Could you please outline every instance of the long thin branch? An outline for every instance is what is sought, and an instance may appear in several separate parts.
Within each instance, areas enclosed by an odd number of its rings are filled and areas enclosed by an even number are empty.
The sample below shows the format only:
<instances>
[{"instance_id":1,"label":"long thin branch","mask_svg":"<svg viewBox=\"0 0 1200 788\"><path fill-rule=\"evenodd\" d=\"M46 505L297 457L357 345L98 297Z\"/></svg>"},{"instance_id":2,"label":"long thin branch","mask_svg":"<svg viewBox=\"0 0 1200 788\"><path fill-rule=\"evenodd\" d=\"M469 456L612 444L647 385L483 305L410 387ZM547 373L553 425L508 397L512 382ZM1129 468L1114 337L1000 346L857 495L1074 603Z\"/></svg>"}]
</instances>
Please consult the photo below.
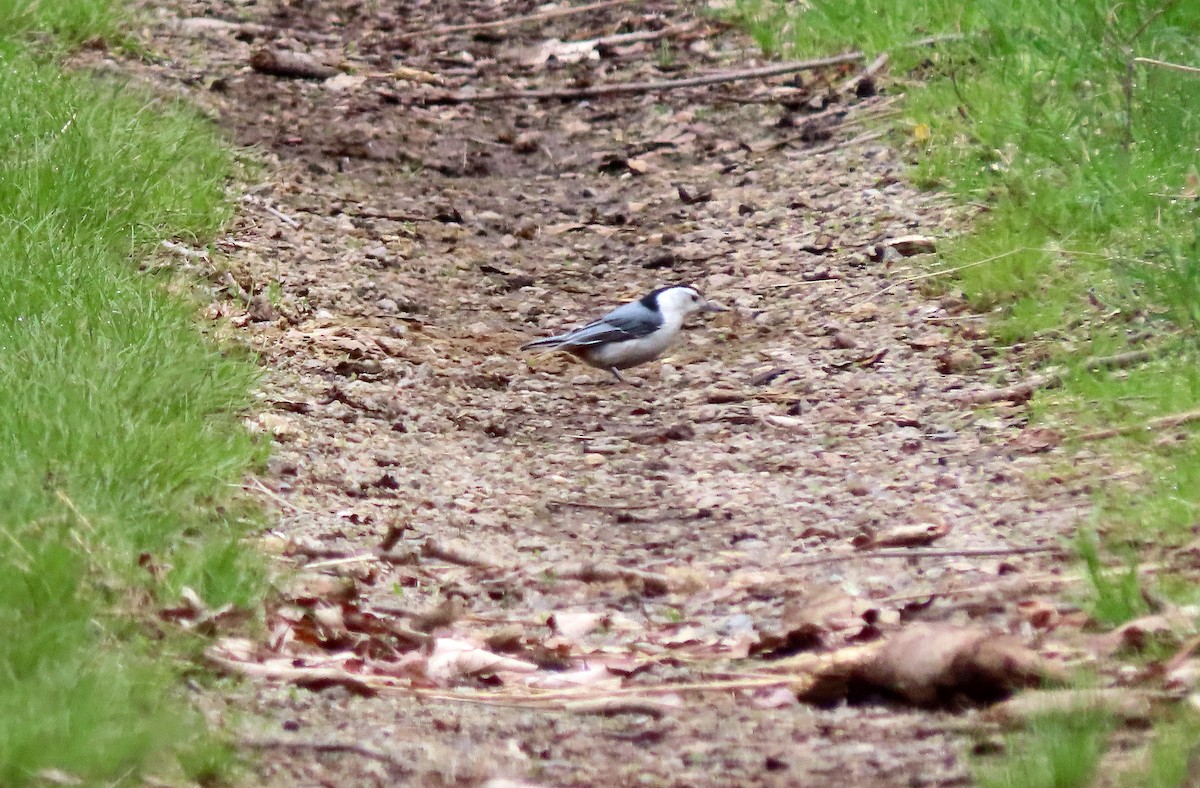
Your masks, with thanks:
<instances>
[{"instance_id":1,"label":"long thin branch","mask_svg":"<svg viewBox=\"0 0 1200 788\"><path fill-rule=\"evenodd\" d=\"M720 72L682 79L604 84L578 88L558 88L488 92L475 94L449 94L421 97L416 100L428 104L456 104L514 100L589 99L617 95L659 92L777 76L860 61L864 56L860 51L806 61L799 61L754 68Z\"/></svg>"},{"instance_id":2,"label":"long thin branch","mask_svg":"<svg viewBox=\"0 0 1200 788\"><path fill-rule=\"evenodd\" d=\"M1063 382L1064 373L1055 371L1009 387L966 395L959 400L962 404L978 405L991 404L1004 401L1023 402L1031 398L1033 394L1040 389L1057 387ZM1135 350L1109 356L1095 356L1085 359L1083 366L1090 371L1096 371L1108 369L1124 369L1156 358L1157 352L1149 350Z\"/></svg>"},{"instance_id":3,"label":"long thin branch","mask_svg":"<svg viewBox=\"0 0 1200 788\"><path fill-rule=\"evenodd\" d=\"M1101 440L1124 435L1134 434L1140 432L1168 429L1190 423L1200 421L1200 409L1154 418L1144 423L1104 429L1084 434L1079 439L1083 441Z\"/></svg>"},{"instance_id":4,"label":"long thin branch","mask_svg":"<svg viewBox=\"0 0 1200 788\"><path fill-rule=\"evenodd\" d=\"M1132 62L1151 65L1180 72L1200 75L1200 68L1144 57L1135 57Z\"/></svg>"},{"instance_id":5,"label":"long thin branch","mask_svg":"<svg viewBox=\"0 0 1200 788\"><path fill-rule=\"evenodd\" d=\"M497 29L510 26L542 21L637 2L639 0L602 0L579 6L575 6L498 20L436 27L421 29L400 34L399 39L404 40L414 38L425 38L449 35L458 33Z\"/></svg>"},{"instance_id":6,"label":"long thin branch","mask_svg":"<svg viewBox=\"0 0 1200 788\"><path fill-rule=\"evenodd\" d=\"M897 280L856 303L864 303L872 301L897 287L914 282L951 274L1000 260L1024 251L1028 251L1028 247L1020 247L986 258L959 266L924 273Z\"/></svg>"},{"instance_id":7,"label":"long thin branch","mask_svg":"<svg viewBox=\"0 0 1200 788\"><path fill-rule=\"evenodd\" d=\"M281 749L304 750L327 753L349 753L380 761L394 767L408 771L412 770L412 764L386 751L355 742L317 741L298 739L247 737L240 737L236 743L244 747L259 749Z\"/></svg>"},{"instance_id":8,"label":"long thin branch","mask_svg":"<svg viewBox=\"0 0 1200 788\"><path fill-rule=\"evenodd\" d=\"M1017 547L951 550L890 550L868 551L817 557L787 564L789 568L880 558L932 558L1000 556L1045 553L1063 553L1062 548L1057 546L1045 547Z\"/></svg>"}]
</instances>

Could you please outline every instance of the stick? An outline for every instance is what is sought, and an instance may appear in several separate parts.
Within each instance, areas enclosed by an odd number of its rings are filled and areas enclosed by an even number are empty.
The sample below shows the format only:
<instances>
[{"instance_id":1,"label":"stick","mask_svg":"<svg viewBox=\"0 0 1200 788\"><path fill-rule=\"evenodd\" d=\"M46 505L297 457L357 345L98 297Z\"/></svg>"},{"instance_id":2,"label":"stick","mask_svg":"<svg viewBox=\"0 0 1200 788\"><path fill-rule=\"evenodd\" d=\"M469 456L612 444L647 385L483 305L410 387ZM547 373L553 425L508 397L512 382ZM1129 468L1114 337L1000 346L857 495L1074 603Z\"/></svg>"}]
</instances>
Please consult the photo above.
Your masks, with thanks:
<instances>
[{"instance_id":1,"label":"stick","mask_svg":"<svg viewBox=\"0 0 1200 788\"><path fill-rule=\"evenodd\" d=\"M307 740L274 738L240 737L236 742L239 746L260 749L290 749L334 753L349 753L380 761L397 768L412 771L411 763L383 750L352 742L322 742Z\"/></svg>"},{"instance_id":2,"label":"stick","mask_svg":"<svg viewBox=\"0 0 1200 788\"><path fill-rule=\"evenodd\" d=\"M593 3L520 16L516 16L500 20L427 28L400 34L400 40L434 37L470 31L496 29L512 25L542 21L606 8L631 3L639 0L602 0Z\"/></svg>"},{"instance_id":3,"label":"stick","mask_svg":"<svg viewBox=\"0 0 1200 788\"><path fill-rule=\"evenodd\" d=\"M1002 259L1024 251L1029 251L1028 247L1020 247L994 256L972 262L964 265L925 273L897 280L859 302L866 303L871 301L899 286L918 281L955 273Z\"/></svg>"},{"instance_id":4,"label":"stick","mask_svg":"<svg viewBox=\"0 0 1200 788\"><path fill-rule=\"evenodd\" d=\"M835 91L839 95L845 95L855 91L863 80L873 77L876 74L888 63L889 55L885 52L881 54L860 72L854 76L844 81Z\"/></svg>"},{"instance_id":5,"label":"stick","mask_svg":"<svg viewBox=\"0 0 1200 788\"><path fill-rule=\"evenodd\" d=\"M503 91L473 94L448 94L417 98L422 104L455 104L527 99L532 100L561 99L588 99L616 95L662 92L671 90L777 76L859 61L865 57L859 51L825 58L731 71L718 72L701 76L670 80L643 82L614 83L578 88L561 88Z\"/></svg>"},{"instance_id":6,"label":"stick","mask_svg":"<svg viewBox=\"0 0 1200 788\"><path fill-rule=\"evenodd\" d=\"M1063 549L1057 546L1047 547L1027 547L1020 547L952 550L890 550L868 551L818 557L787 564L788 568L852 561L861 559L884 558L930 558L999 556L1044 553L1065 553Z\"/></svg>"},{"instance_id":7,"label":"stick","mask_svg":"<svg viewBox=\"0 0 1200 788\"><path fill-rule=\"evenodd\" d=\"M586 583L595 582L630 581L638 581L642 583L646 593L656 595L666 594L669 590L670 582L666 575L636 569L605 564L585 562L578 565L569 565L554 569L556 576L566 579L575 579Z\"/></svg>"},{"instance_id":8,"label":"stick","mask_svg":"<svg viewBox=\"0 0 1200 788\"><path fill-rule=\"evenodd\" d=\"M1099 357L1091 357L1085 360L1085 367L1092 372L1106 369L1124 369L1151 360L1156 356L1155 352L1148 350L1133 350L1109 356Z\"/></svg>"},{"instance_id":9,"label":"stick","mask_svg":"<svg viewBox=\"0 0 1200 788\"><path fill-rule=\"evenodd\" d=\"M958 400L961 404L974 405L984 405L1007 401L1022 403L1028 401L1036 391L1042 388L1053 388L1062 383L1062 377L1059 373L1035 378L1009 387L965 395Z\"/></svg>"},{"instance_id":10,"label":"stick","mask_svg":"<svg viewBox=\"0 0 1200 788\"><path fill-rule=\"evenodd\" d=\"M851 139L828 144L819 148L815 148L805 152L813 155L829 153L842 148L849 147L871 141L881 138L887 134L889 130L883 129L867 132Z\"/></svg>"},{"instance_id":11,"label":"stick","mask_svg":"<svg viewBox=\"0 0 1200 788\"><path fill-rule=\"evenodd\" d=\"M1194 410L1151 419L1145 423L1104 429L1084 434L1078 438L1083 441L1101 440L1124 435L1132 434L1143 431L1156 431L1175 427L1200 420L1200 410Z\"/></svg>"},{"instance_id":12,"label":"stick","mask_svg":"<svg viewBox=\"0 0 1200 788\"><path fill-rule=\"evenodd\" d=\"M294 512L302 511L297 506L271 490L260 480L256 477L250 476L250 480L256 488L278 504Z\"/></svg>"},{"instance_id":13,"label":"stick","mask_svg":"<svg viewBox=\"0 0 1200 788\"><path fill-rule=\"evenodd\" d=\"M967 395L958 400L963 404L981 405L1004 401L1024 402L1031 398L1036 391L1042 388L1053 388L1061 385L1064 375L1059 372L1053 372L1010 387ZM1153 359L1158 353L1145 350L1135 350L1109 356L1096 356L1085 359L1084 367L1092 372L1107 369L1124 369Z\"/></svg>"},{"instance_id":14,"label":"stick","mask_svg":"<svg viewBox=\"0 0 1200 788\"><path fill-rule=\"evenodd\" d=\"M856 104L837 104L815 113L796 117L796 121L800 121L803 126L838 115L849 116L853 113L853 117L838 117L831 126L836 129L854 120L886 111L890 105L903 98L902 94L883 98L875 97ZM774 150L798 142L804 142L805 133L801 133L775 141L761 149L765 151Z\"/></svg>"},{"instance_id":15,"label":"stick","mask_svg":"<svg viewBox=\"0 0 1200 788\"><path fill-rule=\"evenodd\" d=\"M490 561L463 553L440 543L429 537L423 544L421 550L421 556L437 559L462 566L476 568L499 568L499 566Z\"/></svg>"},{"instance_id":16,"label":"stick","mask_svg":"<svg viewBox=\"0 0 1200 788\"><path fill-rule=\"evenodd\" d=\"M1140 57L1135 57L1133 62L1151 65L1180 72L1200 75L1200 68L1177 64L1150 58Z\"/></svg>"},{"instance_id":17,"label":"stick","mask_svg":"<svg viewBox=\"0 0 1200 788\"><path fill-rule=\"evenodd\" d=\"M678 711L678 706L652 698L635 697L622 698L599 698L575 701L564 703L561 710L583 715L615 716L626 714L636 714L647 715L658 719Z\"/></svg>"},{"instance_id":18,"label":"stick","mask_svg":"<svg viewBox=\"0 0 1200 788\"><path fill-rule=\"evenodd\" d=\"M631 510L651 508L660 505L662 502L628 503L616 503L608 504L595 502L581 501L574 501L562 499L557 499L546 502L550 505L602 510Z\"/></svg>"}]
</instances>

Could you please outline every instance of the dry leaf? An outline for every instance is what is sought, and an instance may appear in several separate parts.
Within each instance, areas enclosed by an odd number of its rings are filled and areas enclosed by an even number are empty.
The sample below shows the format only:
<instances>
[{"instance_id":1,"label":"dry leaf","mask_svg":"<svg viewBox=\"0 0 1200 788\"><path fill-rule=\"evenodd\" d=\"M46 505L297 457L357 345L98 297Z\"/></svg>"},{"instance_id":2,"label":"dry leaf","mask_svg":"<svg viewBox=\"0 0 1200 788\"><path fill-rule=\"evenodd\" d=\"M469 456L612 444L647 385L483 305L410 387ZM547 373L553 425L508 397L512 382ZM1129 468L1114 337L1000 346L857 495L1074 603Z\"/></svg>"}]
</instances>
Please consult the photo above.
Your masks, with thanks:
<instances>
[{"instance_id":1,"label":"dry leaf","mask_svg":"<svg viewBox=\"0 0 1200 788\"><path fill-rule=\"evenodd\" d=\"M950 533L951 528L948 524L942 523L923 522L911 525L898 526L881 533L876 534L865 544L855 544L856 549L871 549L891 547L916 547L930 545Z\"/></svg>"},{"instance_id":2,"label":"dry leaf","mask_svg":"<svg viewBox=\"0 0 1200 788\"><path fill-rule=\"evenodd\" d=\"M446 684L467 676L500 672L533 673L539 668L533 663L493 653L472 642L448 638L437 638L434 643L433 651L428 660L426 671L430 678L441 683Z\"/></svg>"},{"instance_id":3,"label":"dry leaf","mask_svg":"<svg viewBox=\"0 0 1200 788\"><path fill-rule=\"evenodd\" d=\"M964 697L976 700L996 700L1021 687L1036 685L1052 672L1043 659L1011 636L995 634L986 630L942 625L914 625L887 640L873 659L861 672L860 678L877 687L891 691L918 705L940 705Z\"/></svg>"},{"instance_id":4,"label":"dry leaf","mask_svg":"<svg viewBox=\"0 0 1200 788\"><path fill-rule=\"evenodd\" d=\"M1152 704L1145 694L1123 689L1065 689L1023 692L1010 699L993 706L983 713L985 719L1002 725L1017 726L1025 724L1037 717L1049 714L1083 714L1101 712L1114 715L1126 721L1143 721L1148 719L1152 711Z\"/></svg>"}]
</instances>

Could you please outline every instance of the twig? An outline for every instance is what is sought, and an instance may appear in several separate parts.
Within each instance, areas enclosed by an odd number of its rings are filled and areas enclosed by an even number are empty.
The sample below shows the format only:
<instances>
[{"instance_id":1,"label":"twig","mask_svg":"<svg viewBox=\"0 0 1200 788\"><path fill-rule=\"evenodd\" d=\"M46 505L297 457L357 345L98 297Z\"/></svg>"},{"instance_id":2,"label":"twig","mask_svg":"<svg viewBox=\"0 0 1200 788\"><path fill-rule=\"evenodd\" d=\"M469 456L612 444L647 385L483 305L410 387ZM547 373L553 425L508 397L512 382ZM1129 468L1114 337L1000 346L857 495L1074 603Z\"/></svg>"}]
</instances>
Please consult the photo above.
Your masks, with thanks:
<instances>
[{"instance_id":1,"label":"twig","mask_svg":"<svg viewBox=\"0 0 1200 788\"><path fill-rule=\"evenodd\" d=\"M963 265L920 274L895 281L859 302L864 303L869 302L900 286L914 282L951 274L997 261L1024 251L1029 251L1028 247L1020 247L997 255Z\"/></svg>"},{"instance_id":2,"label":"twig","mask_svg":"<svg viewBox=\"0 0 1200 788\"><path fill-rule=\"evenodd\" d=\"M1039 389L1057 387L1063 382L1064 376L1062 372L1052 372L1009 387L967 395L959 399L961 404L981 405L1004 401L1025 402ZM1096 356L1085 359L1083 366L1092 372L1107 369L1124 369L1153 359L1157 355L1155 351L1135 350L1109 356Z\"/></svg>"},{"instance_id":3,"label":"twig","mask_svg":"<svg viewBox=\"0 0 1200 788\"><path fill-rule=\"evenodd\" d=\"M1151 419L1145 423L1104 429L1084 434L1078 438L1082 441L1088 441L1099 440L1146 431L1155 431L1172 428L1193 422L1200 421L1200 410L1194 410Z\"/></svg>"},{"instance_id":4,"label":"twig","mask_svg":"<svg viewBox=\"0 0 1200 788\"><path fill-rule=\"evenodd\" d=\"M639 1L637 0L602 0L593 3L520 16L515 16L500 20L444 26L421 29L400 34L400 40L415 38L426 38L480 30L496 29L513 25L537 22L592 11Z\"/></svg>"},{"instance_id":5,"label":"twig","mask_svg":"<svg viewBox=\"0 0 1200 788\"><path fill-rule=\"evenodd\" d=\"M633 696L635 697L599 698L567 702L562 707L563 711L584 715L613 716L628 714L636 714L647 715L658 719L679 711L678 706L657 699Z\"/></svg>"},{"instance_id":6,"label":"twig","mask_svg":"<svg viewBox=\"0 0 1200 788\"><path fill-rule=\"evenodd\" d=\"M831 143L824 146L806 151L807 154L814 155L829 153L839 149L849 147L871 141L881 138L887 134L889 130L883 129L867 132L850 139Z\"/></svg>"},{"instance_id":7,"label":"twig","mask_svg":"<svg viewBox=\"0 0 1200 788\"><path fill-rule=\"evenodd\" d=\"M548 42L573 53L586 53L591 50L601 48L610 48L654 41L688 31L695 26L694 21L662 28L658 30L640 31L597 37L588 39Z\"/></svg>"},{"instance_id":8,"label":"twig","mask_svg":"<svg viewBox=\"0 0 1200 788\"><path fill-rule=\"evenodd\" d=\"M1200 75L1200 68L1173 63L1145 57L1135 57L1132 62L1151 65L1180 72Z\"/></svg>"},{"instance_id":9,"label":"twig","mask_svg":"<svg viewBox=\"0 0 1200 788\"><path fill-rule=\"evenodd\" d=\"M634 503L605 503L582 501L574 501L562 499L555 499L546 502L550 505L602 510L633 510L650 508L661 505L661 501L654 502Z\"/></svg>"},{"instance_id":10,"label":"twig","mask_svg":"<svg viewBox=\"0 0 1200 788\"><path fill-rule=\"evenodd\" d=\"M66 493L61 488L54 491L56 496L66 505L85 529L90 532L94 532L94 527L90 521L78 508Z\"/></svg>"},{"instance_id":11,"label":"twig","mask_svg":"<svg viewBox=\"0 0 1200 788\"><path fill-rule=\"evenodd\" d=\"M296 739L239 737L236 743L243 747L259 749L287 749L334 753L348 753L380 761L394 767L408 771L412 770L411 763L383 750L352 742L317 741Z\"/></svg>"},{"instance_id":12,"label":"twig","mask_svg":"<svg viewBox=\"0 0 1200 788\"><path fill-rule=\"evenodd\" d=\"M857 74L843 82L835 91L837 95L844 95L856 91L862 81L873 77L889 62L889 56L886 52L881 54Z\"/></svg>"},{"instance_id":13,"label":"twig","mask_svg":"<svg viewBox=\"0 0 1200 788\"><path fill-rule=\"evenodd\" d=\"M287 548L286 555L291 556L301 556L307 558L327 559L315 564L306 565L308 569L358 562L377 560L387 563L396 564L408 564L415 563L415 555L410 552L398 552L375 550L359 553L355 553L335 548L322 547L299 544L292 544Z\"/></svg>"},{"instance_id":14,"label":"twig","mask_svg":"<svg viewBox=\"0 0 1200 788\"><path fill-rule=\"evenodd\" d=\"M837 128L847 124L852 120L858 120L864 117L879 114L887 111L890 105L903 98L903 94L880 98L874 98L855 104L847 105L837 104L815 113L795 117L801 126L811 128L810 124L838 115L847 116L837 118L831 128ZM754 152L774 150L798 142L805 142L810 133L802 132L798 135L794 135L775 141Z\"/></svg>"},{"instance_id":15,"label":"twig","mask_svg":"<svg viewBox=\"0 0 1200 788\"><path fill-rule=\"evenodd\" d=\"M378 675L353 674L338 668L304 667L269 665L230 658L209 650L205 655L210 662L228 672L242 674L252 678L283 681L303 687L321 688L331 686L341 686L354 693L363 696L374 696L382 689L395 687L390 678Z\"/></svg>"},{"instance_id":16,"label":"twig","mask_svg":"<svg viewBox=\"0 0 1200 788\"><path fill-rule=\"evenodd\" d=\"M164 239L161 243L162 247L187 259L196 259L209 260L209 255L206 250L196 250L179 243Z\"/></svg>"},{"instance_id":17,"label":"twig","mask_svg":"<svg viewBox=\"0 0 1200 788\"><path fill-rule=\"evenodd\" d=\"M641 582L646 594L659 595L669 592L670 580L664 575L652 572L607 564L597 564L590 562L584 562L580 564L555 567L554 572L558 577L589 582L636 581Z\"/></svg>"},{"instance_id":18,"label":"twig","mask_svg":"<svg viewBox=\"0 0 1200 788\"><path fill-rule=\"evenodd\" d=\"M247 194L242 196L241 201L261 208L288 226L298 229L301 225L299 221L275 208L266 200L256 195L251 195Z\"/></svg>"},{"instance_id":19,"label":"twig","mask_svg":"<svg viewBox=\"0 0 1200 788\"><path fill-rule=\"evenodd\" d=\"M417 101L428 104L447 104L478 103L509 100L588 99L617 95L658 92L776 76L859 61L864 58L861 52L853 52L825 58L731 71L726 71L681 79L640 82L613 83L579 88L558 88L491 92L474 94L449 94L418 97Z\"/></svg>"},{"instance_id":20,"label":"twig","mask_svg":"<svg viewBox=\"0 0 1200 788\"><path fill-rule=\"evenodd\" d=\"M1091 371L1098 371L1108 369L1123 369L1152 360L1158 354L1154 351L1146 350L1133 350L1109 356L1096 356L1087 358L1084 363L1085 368Z\"/></svg>"},{"instance_id":21,"label":"twig","mask_svg":"<svg viewBox=\"0 0 1200 788\"><path fill-rule=\"evenodd\" d=\"M1061 384L1063 377L1059 374L1043 375L1018 384L1004 388L969 394L958 399L961 404L974 405L983 405L1009 401L1017 403L1027 402L1037 390L1044 388L1052 388Z\"/></svg>"},{"instance_id":22,"label":"twig","mask_svg":"<svg viewBox=\"0 0 1200 788\"><path fill-rule=\"evenodd\" d=\"M466 554L442 544L429 537L423 544L421 550L421 556L437 559L462 566L477 568L500 568L497 564L482 558Z\"/></svg>"},{"instance_id":23,"label":"twig","mask_svg":"<svg viewBox=\"0 0 1200 788\"><path fill-rule=\"evenodd\" d=\"M1066 553L1063 549L1057 546L1043 547L1028 547L1023 547L946 550L891 550L867 551L817 557L787 564L788 568L810 566L831 563L838 563L863 559L886 558L935 558L1000 556L1045 553Z\"/></svg>"},{"instance_id":24,"label":"twig","mask_svg":"<svg viewBox=\"0 0 1200 788\"><path fill-rule=\"evenodd\" d=\"M252 476L248 478L256 488L272 500L284 507L294 512L300 512L300 508L268 488L263 482L256 477Z\"/></svg>"}]
</instances>

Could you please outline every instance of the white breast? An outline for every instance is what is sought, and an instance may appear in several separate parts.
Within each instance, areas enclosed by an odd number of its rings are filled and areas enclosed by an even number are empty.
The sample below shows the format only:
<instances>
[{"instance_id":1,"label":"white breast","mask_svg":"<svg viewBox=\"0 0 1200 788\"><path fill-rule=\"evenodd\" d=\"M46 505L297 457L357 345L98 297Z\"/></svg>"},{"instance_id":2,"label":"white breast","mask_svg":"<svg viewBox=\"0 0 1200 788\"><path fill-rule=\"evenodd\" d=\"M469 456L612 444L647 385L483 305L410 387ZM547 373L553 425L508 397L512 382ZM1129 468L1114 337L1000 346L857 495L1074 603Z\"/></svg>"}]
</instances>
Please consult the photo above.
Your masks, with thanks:
<instances>
[{"instance_id":1,"label":"white breast","mask_svg":"<svg viewBox=\"0 0 1200 788\"><path fill-rule=\"evenodd\" d=\"M626 369L649 361L661 355L677 338L682 322L682 318L670 321L654 333L642 338L611 343L588 348L580 352L580 357L590 365L605 369Z\"/></svg>"}]
</instances>

